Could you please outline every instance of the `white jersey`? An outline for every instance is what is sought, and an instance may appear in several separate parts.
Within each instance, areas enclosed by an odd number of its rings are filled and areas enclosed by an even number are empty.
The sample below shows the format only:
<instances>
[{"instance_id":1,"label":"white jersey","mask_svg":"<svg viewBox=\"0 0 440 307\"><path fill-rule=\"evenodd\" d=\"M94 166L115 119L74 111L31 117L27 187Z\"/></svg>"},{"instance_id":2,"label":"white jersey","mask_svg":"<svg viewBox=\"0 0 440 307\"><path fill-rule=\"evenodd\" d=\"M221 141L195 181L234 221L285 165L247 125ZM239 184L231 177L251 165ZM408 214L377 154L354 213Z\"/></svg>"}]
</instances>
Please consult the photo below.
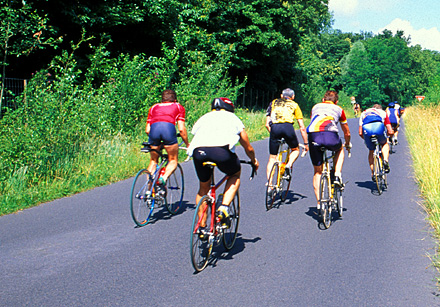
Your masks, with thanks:
<instances>
[{"instance_id":1,"label":"white jersey","mask_svg":"<svg viewBox=\"0 0 440 307\"><path fill-rule=\"evenodd\" d=\"M235 151L235 144L239 141L240 137L239 134L243 131L244 126L240 119L233 113L223 110L218 111L212 111L204 115L199 119L197 121L193 127L191 132L194 136L187 151L188 155L192 156L194 149L198 147L218 147L228 145L229 149L233 152Z\"/></svg>"}]
</instances>

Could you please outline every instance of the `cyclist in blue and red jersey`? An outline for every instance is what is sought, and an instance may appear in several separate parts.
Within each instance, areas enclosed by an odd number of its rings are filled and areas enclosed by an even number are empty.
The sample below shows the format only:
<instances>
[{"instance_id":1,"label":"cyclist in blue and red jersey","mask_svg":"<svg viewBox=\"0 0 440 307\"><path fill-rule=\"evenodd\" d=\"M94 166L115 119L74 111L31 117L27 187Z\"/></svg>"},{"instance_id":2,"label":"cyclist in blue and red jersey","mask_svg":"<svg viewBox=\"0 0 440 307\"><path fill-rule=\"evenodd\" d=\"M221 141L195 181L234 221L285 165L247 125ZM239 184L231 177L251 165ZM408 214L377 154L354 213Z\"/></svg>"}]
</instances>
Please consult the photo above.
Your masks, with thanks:
<instances>
[{"instance_id":1,"label":"cyclist in blue and red jersey","mask_svg":"<svg viewBox=\"0 0 440 307\"><path fill-rule=\"evenodd\" d=\"M386 109L386 113L389 119L391 125L394 131L394 145L397 145L398 141L397 140L397 136L400 124L400 106L396 103L398 102L390 102L387 108Z\"/></svg>"},{"instance_id":2,"label":"cyclist in blue and red jersey","mask_svg":"<svg viewBox=\"0 0 440 307\"><path fill-rule=\"evenodd\" d=\"M146 127L146 132L149 137L149 141L152 149L160 150L162 144L168 154L169 162L165 169L165 173L159 178L159 183L164 184L168 178L174 171L177 167L178 161L178 144L176 132L176 124L182 139L187 146L189 145L187 133L185 125L185 108L177 102L175 91L169 89L162 92L162 102L154 105L149 109ZM148 170L151 174L155 171L159 156L156 152L150 151L151 158Z\"/></svg>"},{"instance_id":3,"label":"cyclist in blue and red jersey","mask_svg":"<svg viewBox=\"0 0 440 307\"><path fill-rule=\"evenodd\" d=\"M337 105L339 97L336 91L327 91L321 103L316 104L312 109L311 116L311 122L307 128L310 156L314 168L313 185L316 198L318 202L318 211L319 209L319 185L323 167L323 155L320 148L323 147L335 152L334 160L335 184L342 186L341 174L345 156L343 149L343 145L338 133L338 129L337 124L339 123L344 134L345 146L348 151L351 147L350 138L350 132L344 110Z\"/></svg>"},{"instance_id":4,"label":"cyclist in blue and red jersey","mask_svg":"<svg viewBox=\"0 0 440 307\"><path fill-rule=\"evenodd\" d=\"M366 145L369 151L368 159L372 175L372 180L375 181L373 165L374 161L373 154L375 149L375 145L371 141L371 136L376 134L377 141L381 144L384 161L384 172L389 173L390 171L389 162L389 146L387 140L387 135L393 135L394 133L388 116L386 112L382 108L381 104L374 104L372 107L364 111L361 115L359 122L359 136L364 139Z\"/></svg>"}]
</instances>

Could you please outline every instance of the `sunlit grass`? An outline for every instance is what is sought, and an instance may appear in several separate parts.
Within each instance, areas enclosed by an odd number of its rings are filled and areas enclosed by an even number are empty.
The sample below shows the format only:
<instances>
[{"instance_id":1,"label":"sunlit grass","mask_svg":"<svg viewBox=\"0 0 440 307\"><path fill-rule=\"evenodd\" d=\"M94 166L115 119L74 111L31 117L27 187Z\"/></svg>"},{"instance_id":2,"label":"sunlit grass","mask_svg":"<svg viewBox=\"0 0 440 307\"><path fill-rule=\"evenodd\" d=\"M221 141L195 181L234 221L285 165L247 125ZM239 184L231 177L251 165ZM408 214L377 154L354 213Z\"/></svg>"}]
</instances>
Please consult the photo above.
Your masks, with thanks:
<instances>
[{"instance_id":1,"label":"sunlit grass","mask_svg":"<svg viewBox=\"0 0 440 307\"><path fill-rule=\"evenodd\" d=\"M440 237L440 144L440 106L432 106L430 107L422 106L413 107L407 108L405 112L405 124L406 134L409 144L414 165L414 173L424 200L423 204L429 216L429 221L434 229L438 240ZM434 261L435 266L440 270L440 259L437 257Z\"/></svg>"}]
</instances>

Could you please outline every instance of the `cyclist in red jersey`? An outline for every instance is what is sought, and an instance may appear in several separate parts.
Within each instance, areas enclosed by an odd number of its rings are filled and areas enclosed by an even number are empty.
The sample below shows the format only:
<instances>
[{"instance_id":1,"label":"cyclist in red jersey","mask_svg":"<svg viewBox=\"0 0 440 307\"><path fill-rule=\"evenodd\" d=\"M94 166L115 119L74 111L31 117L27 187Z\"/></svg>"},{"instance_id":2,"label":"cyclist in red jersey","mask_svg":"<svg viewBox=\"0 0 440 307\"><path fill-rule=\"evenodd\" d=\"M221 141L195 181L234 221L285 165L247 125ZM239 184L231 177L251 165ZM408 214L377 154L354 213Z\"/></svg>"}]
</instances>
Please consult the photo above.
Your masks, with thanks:
<instances>
[{"instance_id":1,"label":"cyclist in red jersey","mask_svg":"<svg viewBox=\"0 0 440 307\"><path fill-rule=\"evenodd\" d=\"M164 184L168 178L174 171L177 167L178 161L178 145L176 133L176 124L182 139L188 148L188 140L187 131L185 125L185 108L177 102L175 91L169 89L162 92L162 102L154 105L149 110L145 132L149 135L149 141L152 149L159 150L162 145L163 145L168 155L169 161L164 173L159 179L159 183ZM155 171L158 161L159 156L155 151L150 151L151 158L148 170L151 174Z\"/></svg>"}]
</instances>

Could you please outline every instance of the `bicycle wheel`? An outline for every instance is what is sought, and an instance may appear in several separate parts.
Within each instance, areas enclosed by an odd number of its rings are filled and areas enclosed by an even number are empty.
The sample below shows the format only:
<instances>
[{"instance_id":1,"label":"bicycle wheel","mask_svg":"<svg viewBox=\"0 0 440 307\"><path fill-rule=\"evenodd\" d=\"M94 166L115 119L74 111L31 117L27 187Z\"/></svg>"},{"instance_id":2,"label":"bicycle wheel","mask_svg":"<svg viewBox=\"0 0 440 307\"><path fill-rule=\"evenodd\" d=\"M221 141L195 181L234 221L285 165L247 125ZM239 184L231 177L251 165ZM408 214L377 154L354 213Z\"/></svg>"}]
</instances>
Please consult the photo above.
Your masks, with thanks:
<instances>
[{"instance_id":1,"label":"bicycle wheel","mask_svg":"<svg viewBox=\"0 0 440 307\"><path fill-rule=\"evenodd\" d=\"M213 220L212 206L210 198L205 194L199 202L196 208L192 224L190 245L191 251L190 250L192 264L194 268L197 272L201 271L207 266L209 258L211 254L213 245L213 240L210 238L213 234L214 229ZM206 225L204 234L203 238L200 234L200 223L206 220Z\"/></svg>"},{"instance_id":2,"label":"bicycle wheel","mask_svg":"<svg viewBox=\"0 0 440 307\"><path fill-rule=\"evenodd\" d=\"M286 180L285 176L284 178L284 173L283 171L280 177L280 196L281 202L284 202L286 200L290 186L291 180ZM292 179L293 174L290 174Z\"/></svg>"},{"instance_id":3,"label":"bicycle wheel","mask_svg":"<svg viewBox=\"0 0 440 307\"><path fill-rule=\"evenodd\" d=\"M133 219L137 226L145 226L148 222L152 214L154 206L154 198L150 196L147 196L147 194L149 183L149 174L146 169L142 169L136 175L132 186L131 193L131 198L130 202L131 214Z\"/></svg>"},{"instance_id":4,"label":"bicycle wheel","mask_svg":"<svg viewBox=\"0 0 440 307\"><path fill-rule=\"evenodd\" d=\"M238 228L240 216L240 204L239 193L238 190L232 202L230 203L229 208L230 227L224 230L223 238L223 242L224 246L227 250L230 250L234 245L237 235Z\"/></svg>"},{"instance_id":5,"label":"bicycle wheel","mask_svg":"<svg viewBox=\"0 0 440 307\"><path fill-rule=\"evenodd\" d=\"M279 172L280 170L279 163L277 162L276 161L272 167L267 184L266 191L266 209L269 210L273 207L276 201L279 196L279 192L278 179L280 176Z\"/></svg>"},{"instance_id":6,"label":"bicycle wheel","mask_svg":"<svg viewBox=\"0 0 440 307\"><path fill-rule=\"evenodd\" d=\"M184 191L184 177L182 167L178 164L176 169L173 173L168 179L166 189L167 187L166 207L170 214L176 214L181 207L183 199Z\"/></svg>"},{"instance_id":7,"label":"bicycle wheel","mask_svg":"<svg viewBox=\"0 0 440 307\"><path fill-rule=\"evenodd\" d=\"M331 195L330 190L330 179L328 175L329 174L324 174L322 175L321 175L319 192L320 190L320 201L319 199L321 210L320 208L321 212L322 221L326 229L330 227L331 221L331 198L330 200Z\"/></svg>"},{"instance_id":8,"label":"bicycle wheel","mask_svg":"<svg viewBox=\"0 0 440 307\"><path fill-rule=\"evenodd\" d=\"M342 217L343 213L343 203L342 190L339 188L335 188L335 193L334 197L335 197L336 206L339 218L340 217Z\"/></svg>"},{"instance_id":9,"label":"bicycle wheel","mask_svg":"<svg viewBox=\"0 0 440 307\"><path fill-rule=\"evenodd\" d=\"M381 195L383 190L382 189L382 176L381 163L380 158L376 155L374 155L373 160L374 158L373 171L375 180L379 195Z\"/></svg>"}]
</instances>

